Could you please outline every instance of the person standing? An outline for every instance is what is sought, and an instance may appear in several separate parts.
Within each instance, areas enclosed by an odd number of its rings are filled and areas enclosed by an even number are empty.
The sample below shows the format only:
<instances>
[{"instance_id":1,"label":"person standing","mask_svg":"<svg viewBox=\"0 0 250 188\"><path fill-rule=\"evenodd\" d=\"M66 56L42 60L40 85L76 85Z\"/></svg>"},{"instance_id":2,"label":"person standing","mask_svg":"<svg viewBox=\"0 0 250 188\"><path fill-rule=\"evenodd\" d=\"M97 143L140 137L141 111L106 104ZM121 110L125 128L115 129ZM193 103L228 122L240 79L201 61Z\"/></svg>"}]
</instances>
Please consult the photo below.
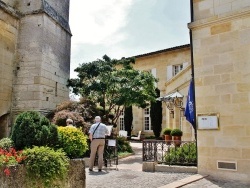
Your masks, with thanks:
<instances>
[{"instance_id":1,"label":"person standing","mask_svg":"<svg viewBox=\"0 0 250 188\"><path fill-rule=\"evenodd\" d=\"M74 127L73 122L73 120L69 118L66 120L66 126L69 127Z\"/></svg>"},{"instance_id":2,"label":"person standing","mask_svg":"<svg viewBox=\"0 0 250 188\"><path fill-rule=\"evenodd\" d=\"M89 131L89 138L91 142L91 149L90 160L89 171L93 171L93 168L96 155L96 151L98 154L98 171L100 172L102 171L103 161L103 156L105 144L105 137L108 133L108 130L105 124L101 123L101 119L100 116L96 116L95 118L95 122L91 127Z\"/></svg>"}]
</instances>

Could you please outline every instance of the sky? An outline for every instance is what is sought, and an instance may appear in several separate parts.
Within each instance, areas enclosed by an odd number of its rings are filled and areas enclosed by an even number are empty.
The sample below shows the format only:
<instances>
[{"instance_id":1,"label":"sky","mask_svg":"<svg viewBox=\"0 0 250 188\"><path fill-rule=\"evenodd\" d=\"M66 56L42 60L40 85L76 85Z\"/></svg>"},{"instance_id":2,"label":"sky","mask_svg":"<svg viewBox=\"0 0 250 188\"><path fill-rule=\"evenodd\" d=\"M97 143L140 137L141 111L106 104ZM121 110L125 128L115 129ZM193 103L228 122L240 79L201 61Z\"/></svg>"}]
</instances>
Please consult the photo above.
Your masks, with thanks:
<instances>
[{"instance_id":1,"label":"sky","mask_svg":"<svg viewBox=\"0 0 250 188\"><path fill-rule=\"evenodd\" d=\"M189 44L189 31L187 25L190 21L190 9L189 0L71 0L70 9L70 24L72 35L73 33L71 44L71 78L76 77L76 73L73 70L81 64L93 61L97 59L101 59L105 54L112 58L119 59L123 57L129 57L160 50L185 44Z\"/></svg>"}]
</instances>

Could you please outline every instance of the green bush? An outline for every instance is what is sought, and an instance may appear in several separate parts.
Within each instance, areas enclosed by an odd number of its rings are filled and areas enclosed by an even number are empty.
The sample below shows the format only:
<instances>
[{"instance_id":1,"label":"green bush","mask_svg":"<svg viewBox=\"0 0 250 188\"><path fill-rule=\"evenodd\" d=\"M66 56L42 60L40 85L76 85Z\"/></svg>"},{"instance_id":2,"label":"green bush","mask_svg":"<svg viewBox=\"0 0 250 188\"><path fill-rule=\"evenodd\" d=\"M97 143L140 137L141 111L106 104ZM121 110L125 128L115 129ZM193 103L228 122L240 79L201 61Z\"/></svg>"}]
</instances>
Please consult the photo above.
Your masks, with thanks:
<instances>
[{"instance_id":1,"label":"green bush","mask_svg":"<svg viewBox=\"0 0 250 188\"><path fill-rule=\"evenodd\" d=\"M183 132L179 129L173 129L170 134L172 136L182 136L183 134Z\"/></svg>"},{"instance_id":2,"label":"green bush","mask_svg":"<svg viewBox=\"0 0 250 188\"><path fill-rule=\"evenodd\" d=\"M68 157L73 158L78 158L83 156L84 154L88 149L87 138L83 133L82 131L74 127L58 127L58 146L56 147L62 148L65 153L66 153Z\"/></svg>"},{"instance_id":3,"label":"green bush","mask_svg":"<svg viewBox=\"0 0 250 188\"><path fill-rule=\"evenodd\" d=\"M167 128L166 128L162 130L162 134L165 135L170 135L172 130L173 129Z\"/></svg>"},{"instance_id":4,"label":"green bush","mask_svg":"<svg viewBox=\"0 0 250 188\"><path fill-rule=\"evenodd\" d=\"M13 141L15 146L18 150L22 149L26 147L39 146L52 146L56 144L57 142L58 135L57 134L57 130L56 126L51 124L48 119L39 113L37 112L32 111L28 111L22 113L17 116L16 121L14 125L13 130L11 137Z\"/></svg>"},{"instance_id":5,"label":"green bush","mask_svg":"<svg viewBox=\"0 0 250 188\"><path fill-rule=\"evenodd\" d=\"M0 140L0 148L5 149L3 150L8 150L14 146L14 142L9 138L4 138Z\"/></svg>"},{"instance_id":6,"label":"green bush","mask_svg":"<svg viewBox=\"0 0 250 188\"><path fill-rule=\"evenodd\" d=\"M146 139L155 139L155 136L146 136Z\"/></svg>"},{"instance_id":7,"label":"green bush","mask_svg":"<svg viewBox=\"0 0 250 188\"><path fill-rule=\"evenodd\" d=\"M196 144L194 143L187 143L180 147L170 148L170 149L166 155L165 157L165 161L167 164L176 165L182 165L191 164L195 165L197 163L197 159Z\"/></svg>"},{"instance_id":8,"label":"green bush","mask_svg":"<svg viewBox=\"0 0 250 188\"><path fill-rule=\"evenodd\" d=\"M127 152L131 153L133 152L132 147L131 147L129 142L127 141L125 137L117 137L117 144L118 152Z\"/></svg>"},{"instance_id":9,"label":"green bush","mask_svg":"<svg viewBox=\"0 0 250 188\"><path fill-rule=\"evenodd\" d=\"M66 155L63 151L59 150L56 151L51 148L42 146L43 147L39 147L35 146L35 147L31 149L27 149L23 150L23 155L26 156L24 163L26 167L27 171L27 177L32 185L29 186L34 187L40 187L40 184L44 184L42 185L46 187L51 187L55 185L58 180L64 180L67 175L68 170L69 166L69 160Z\"/></svg>"}]
</instances>

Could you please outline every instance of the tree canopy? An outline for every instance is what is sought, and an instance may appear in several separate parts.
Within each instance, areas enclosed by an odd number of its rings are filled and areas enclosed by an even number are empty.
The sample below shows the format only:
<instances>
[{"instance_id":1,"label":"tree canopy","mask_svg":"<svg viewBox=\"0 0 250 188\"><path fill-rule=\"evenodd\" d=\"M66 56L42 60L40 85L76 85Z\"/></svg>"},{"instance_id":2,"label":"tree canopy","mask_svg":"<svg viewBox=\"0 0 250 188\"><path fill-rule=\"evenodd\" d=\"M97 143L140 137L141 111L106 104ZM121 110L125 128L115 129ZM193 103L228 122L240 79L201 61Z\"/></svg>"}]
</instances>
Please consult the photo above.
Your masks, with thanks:
<instances>
[{"instance_id":1,"label":"tree canopy","mask_svg":"<svg viewBox=\"0 0 250 188\"><path fill-rule=\"evenodd\" d=\"M79 94L83 97L87 98L94 102L98 104L104 109L106 121L112 113L112 124L116 124L116 122L122 110L126 107L132 106L132 105L144 108L150 104L150 102L155 101L156 96L155 89L155 85L154 83L158 81L151 73L147 71L143 71L135 70L132 65L135 61L134 58L123 58L119 60L112 59L105 54L102 59L98 59L95 61L87 63L83 63L78 67L74 71L78 73L78 78L68 79L68 87L71 87L74 94Z\"/></svg>"}]
</instances>

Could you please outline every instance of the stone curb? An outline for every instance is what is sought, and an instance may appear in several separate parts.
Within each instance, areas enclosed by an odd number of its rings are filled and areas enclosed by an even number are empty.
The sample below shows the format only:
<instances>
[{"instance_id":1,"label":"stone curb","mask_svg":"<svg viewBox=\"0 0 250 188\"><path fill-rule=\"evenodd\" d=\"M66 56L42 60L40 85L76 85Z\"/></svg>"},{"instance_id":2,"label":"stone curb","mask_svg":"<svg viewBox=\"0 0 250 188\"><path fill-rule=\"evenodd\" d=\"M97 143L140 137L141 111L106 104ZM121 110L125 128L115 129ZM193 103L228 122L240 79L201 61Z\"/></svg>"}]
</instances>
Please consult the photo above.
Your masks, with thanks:
<instances>
[{"instance_id":1,"label":"stone curb","mask_svg":"<svg viewBox=\"0 0 250 188\"><path fill-rule=\"evenodd\" d=\"M208 176L209 175L204 176L199 174L197 174L192 176L179 180L174 182L160 187L158 188L178 188L183 186L194 182L202 179Z\"/></svg>"}]
</instances>

